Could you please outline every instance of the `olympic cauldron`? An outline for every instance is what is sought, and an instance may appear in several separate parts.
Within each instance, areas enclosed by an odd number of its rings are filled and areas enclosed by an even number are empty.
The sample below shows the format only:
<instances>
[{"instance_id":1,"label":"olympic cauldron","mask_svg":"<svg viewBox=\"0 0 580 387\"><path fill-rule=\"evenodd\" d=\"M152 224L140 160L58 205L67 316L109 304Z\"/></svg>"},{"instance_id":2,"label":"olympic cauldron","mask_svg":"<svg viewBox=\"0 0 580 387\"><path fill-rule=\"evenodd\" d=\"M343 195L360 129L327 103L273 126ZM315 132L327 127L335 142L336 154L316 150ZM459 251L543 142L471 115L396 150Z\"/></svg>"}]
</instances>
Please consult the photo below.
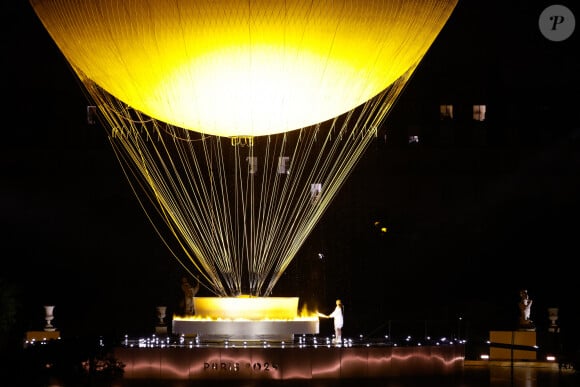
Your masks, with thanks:
<instances>
[{"instance_id":1,"label":"olympic cauldron","mask_svg":"<svg viewBox=\"0 0 580 387\"><path fill-rule=\"evenodd\" d=\"M185 317L175 316L172 322L172 331L174 335L195 336L198 341L293 341L295 334L319 334L319 321L316 314L308 316L304 313L298 314L299 297L261 297L239 296L237 297L194 297L195 316Z\"/></svg>"}]
</instances>

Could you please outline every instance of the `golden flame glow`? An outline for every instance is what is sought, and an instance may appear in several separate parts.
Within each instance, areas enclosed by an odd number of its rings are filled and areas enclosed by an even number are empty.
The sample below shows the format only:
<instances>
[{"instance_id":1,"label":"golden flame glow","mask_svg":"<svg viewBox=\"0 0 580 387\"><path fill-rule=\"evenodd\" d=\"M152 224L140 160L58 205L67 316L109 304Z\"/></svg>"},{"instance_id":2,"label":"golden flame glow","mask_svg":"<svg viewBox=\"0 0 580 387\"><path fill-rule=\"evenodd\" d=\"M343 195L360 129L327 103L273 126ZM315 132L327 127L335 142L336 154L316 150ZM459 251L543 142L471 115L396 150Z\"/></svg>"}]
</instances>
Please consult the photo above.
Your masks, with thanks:
<instances>
[{"instance_id":1,"label":"golden flame glow","mask_svg":"<svg viewBox=\"0 0 580 387\"><path fill-rule=\"evenodd\" d=\"M255 321L262 320L316 320L318 315L316 312L308 312L304 307L299 315L298 312L298 303L299 299L296 297L255 297L244 295L236 297L194 297L194 303L196 314L195 316L175 316L174 318L180 320L202 320L206 321L235 320L250 320Z\"/></svg>"}]
</instances>

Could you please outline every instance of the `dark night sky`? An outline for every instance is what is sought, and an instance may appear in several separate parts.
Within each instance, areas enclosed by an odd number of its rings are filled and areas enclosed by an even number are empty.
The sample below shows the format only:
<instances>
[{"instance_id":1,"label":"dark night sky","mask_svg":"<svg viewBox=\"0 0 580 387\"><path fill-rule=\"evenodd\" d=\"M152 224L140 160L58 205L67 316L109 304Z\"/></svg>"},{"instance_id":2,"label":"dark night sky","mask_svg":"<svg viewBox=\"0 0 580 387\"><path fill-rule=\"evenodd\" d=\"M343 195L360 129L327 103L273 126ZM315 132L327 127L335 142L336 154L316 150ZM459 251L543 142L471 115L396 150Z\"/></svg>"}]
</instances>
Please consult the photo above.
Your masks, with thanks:
<instances>
[{"instance_id":1,"label":"dark night sky","mask_svg":"<svg viewBox=\"0 0 580 387\"><path fill-rule=\"evenodd\" d=\"M388 143L378 138L281 281L280 293L299 287L309 294L316 292L321 308L331 308L335 296L343 299L351 316L348 336L373 332L389 319L455 319L461 315L479 330L514 328L519 288L526 287L535 301L531 316L541 328L548 323L546 307L559 306L563 328L580 323L577 300L580 295L577 272L572 267L577 256L580 181L579 122L577 115L580 85L577 67L578 31L561 43L543 38L538 27L538 16L550 1L461 1L414 76L385 125ZM122 174L102 128L85 125L86 100L82 88L26 1L3 2L3 120L0 158L3 268L0 277L19 288L25 329L42 329L45 302L55 304L55 325L65 334L141 334L153 331L156 304L175 306L179 297L180 266L168 253L143 213ZM441 102L454 104L459 118L475 103L488 104L487 142L475 143L460 135L450 144L441 144L438 121L433 119ZM408 128L417 126L425 142L413 148L404 144ZM306 270L315 265L325 273L313 283ZM377 220L390 228L386 236L377 233L372 224ZM571 2L557 2L568 6L578 18L580 10ZM320 250L326 255L323 263L314 260Z\"/></svg>"}]
</instances>

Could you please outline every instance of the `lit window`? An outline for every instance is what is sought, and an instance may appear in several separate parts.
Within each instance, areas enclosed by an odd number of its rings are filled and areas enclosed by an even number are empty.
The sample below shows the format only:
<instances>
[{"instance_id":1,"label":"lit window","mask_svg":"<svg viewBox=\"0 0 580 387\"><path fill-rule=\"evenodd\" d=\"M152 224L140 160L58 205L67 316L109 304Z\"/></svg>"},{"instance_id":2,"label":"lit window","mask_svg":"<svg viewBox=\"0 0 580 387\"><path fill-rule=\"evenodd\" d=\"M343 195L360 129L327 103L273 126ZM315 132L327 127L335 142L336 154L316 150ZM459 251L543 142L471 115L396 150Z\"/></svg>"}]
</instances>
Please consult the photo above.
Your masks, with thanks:
<instances>
[{"instance_id":1,"label":"lit window","mask_svg":"<svg viewBox=\"0 0 580 387\"><path fill-rule=\"evenodd\" d=\"M278 170L277 168L278 174L289 174L289 166L288 166L290 157L286 156L282 156L278 158Z\"/></svg>"},{"instance_id":2,"label":"lit window","mask_svg":"<svg viewBox=\"0 0 580 387\"><path fill-rule=\"evenodd\" d=\"M473 105L473 120L478 121L483 121L485 120L486 106L487 105Z\"/></svg>"},{"instance_id":3,"label":"lit window","mask_svg":"<svg viewBox=\"0 0 580 387\"><path fill-rule=\"evenodd\" d=\"M96 106L89 105L88 107L87 105L87 123L91 125L95 124L96 123L96 119L97 113Z\"/></svg>"},{"instance_id":4,"label":"lit window","mask_svg":"<svg viewBox=\"0 0 580 387\"><path fill-rule=\"evenodd\" d=\"M250 174L254 174L257 172L258 164L257 157L253 156L249 157L246 157L246 161L248 162L248 170Z\"/></svg>"},{"instance_id":5,"label":"lit window","mask_svg":"<svg viewBox=\"0 0 580 387\"><path fill-rule=\"evenodd\" d=\"M453 119L453 105L440 105L440 118L443 119Z\"/></svg>"},{"instance_id":6,"label":"lit window","mask_svg":"<svg viewBox=\"0 0 580 387\"><path fill-rule=\"evenodd\" d=\"M321 195L322 188L322 184L320 183L315 183L311 184L311 200L313 204L316 204L318 202Z\"/></svg>"},{"instance_id":7,"label":"lit window","mask_svg":"<svg viewBox=\"0 0 580 387\"><path fill-rule=\"evenodd\" d=\"M408 143L411 144L415 144L419 143L420 126L416 125L409 125L407 132L408 139Z\"/></svg>"}]
</instances>

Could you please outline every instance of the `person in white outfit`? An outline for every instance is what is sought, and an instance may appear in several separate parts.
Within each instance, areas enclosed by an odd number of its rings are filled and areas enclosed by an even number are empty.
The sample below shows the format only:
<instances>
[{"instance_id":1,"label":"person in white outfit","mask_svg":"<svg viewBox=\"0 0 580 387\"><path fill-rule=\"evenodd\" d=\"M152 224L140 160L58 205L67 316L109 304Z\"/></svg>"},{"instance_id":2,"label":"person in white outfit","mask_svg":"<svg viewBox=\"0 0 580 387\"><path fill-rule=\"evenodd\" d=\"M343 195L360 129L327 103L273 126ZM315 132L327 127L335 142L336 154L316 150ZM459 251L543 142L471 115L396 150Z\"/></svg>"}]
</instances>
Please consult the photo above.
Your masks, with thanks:
<instances>
[{"instance_id":1,"label":"person in white outfit","mask_svg":"<svg viewBox=\"0 0 580 387\"><path fill-rule=\"evenodd\" d=\"M330 315L326 315L319 312L319 316L325 318L333 318L334 322L335 338L334 342L338 344L342 343L342 330L344 322L344 307L340 299L336 299L336 307Z\"/></svg>"}]
</instances>

